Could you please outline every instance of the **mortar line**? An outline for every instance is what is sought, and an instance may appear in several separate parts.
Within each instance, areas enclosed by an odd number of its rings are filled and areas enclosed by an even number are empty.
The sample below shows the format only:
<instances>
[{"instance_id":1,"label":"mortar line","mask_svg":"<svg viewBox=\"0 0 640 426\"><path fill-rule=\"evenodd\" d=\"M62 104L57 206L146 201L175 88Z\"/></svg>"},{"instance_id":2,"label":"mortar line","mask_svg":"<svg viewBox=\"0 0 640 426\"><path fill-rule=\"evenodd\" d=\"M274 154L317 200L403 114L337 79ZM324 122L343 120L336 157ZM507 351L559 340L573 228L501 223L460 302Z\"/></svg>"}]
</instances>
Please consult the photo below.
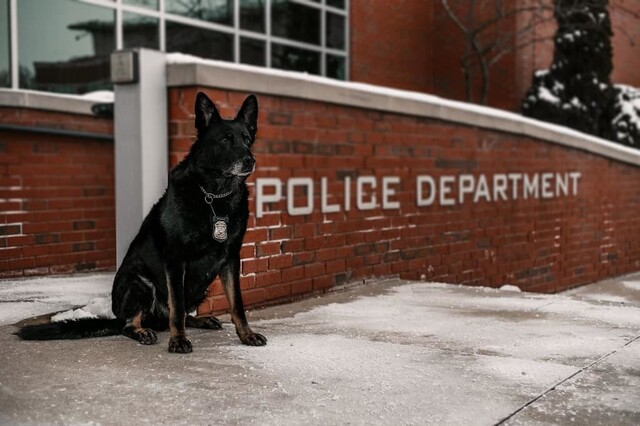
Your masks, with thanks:
<instances>
[{"instance_id":1,"label":"mortar line","mask_svg":"<svg viewBox=\"0 0 640 426\"><path fill-rule=\"evenodd\" d=\"M549 388L539 395L524 404L504 418L494 424L494 426L500 426L528 407L547 395L556 390L556 388L560 386L604 360L628 346L632 343L640 339L640 334L627 342L621 347L617 348L595 360L589 364L581 368L567 377L561 380Z\"/></svg>"}]
</instances>

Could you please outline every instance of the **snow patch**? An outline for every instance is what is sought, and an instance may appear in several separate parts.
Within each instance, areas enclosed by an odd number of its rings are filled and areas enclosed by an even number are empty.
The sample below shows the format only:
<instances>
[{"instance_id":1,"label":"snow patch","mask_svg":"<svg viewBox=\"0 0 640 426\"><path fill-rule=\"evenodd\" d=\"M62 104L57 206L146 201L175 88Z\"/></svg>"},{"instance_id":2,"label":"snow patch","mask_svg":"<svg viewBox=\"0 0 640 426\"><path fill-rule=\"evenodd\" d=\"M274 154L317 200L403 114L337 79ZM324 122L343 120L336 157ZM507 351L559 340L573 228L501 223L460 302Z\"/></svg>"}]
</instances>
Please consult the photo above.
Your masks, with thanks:
<instances>
[{"instance_id":1,"label":"snow patch","mask_svg":"<svg viewBox=\"0 0 640 426\"><path fill-rule=\"evenodd\" d=\"M521 292L521 289L518 287L514 285L504 285L500 287L500 290L504 291L513 292Z\"/></svg>"},{"instance_id":2,"label":"snow patch","mask_svg":"<svg viewBox=\"0 0 640 426\"><path fill-rule=\"evenodd\" d=\"M622 284L625 287L632 290L640 291L640 281L623 281Z\"/></svg>"},{"instance_id":3,"label":"snow patch","mask_svg":"<svg viewBox=\"0 0 640 426\"><path fill-rule=\"evenodd\" d=\"M99 102L110 103L114 102L115 96L113 91L102 90L100 91L95 91L86 93L80 96L83 98L92 101Z\"/></svg>"},{"instance_id":4,"label":"snow patch","mask_svg":"<svg viewBox=\"0 0 640 426\"><path fill-rule=\"evenodd\" d=\"M102 297L93 299L84 307L59 313L51 318L51 322L57 322L71 320L76 320L84 318L106 318L113 319L115 316L112 311L111 304L111 297Z\"/></svg>"},{"instance_id":5,"label":"snow patch","mask_svg":"<svg viewBox=\"0 0 640 426\"><path fill-rule=\"evenodd\" d=\"M550 90L543 86L538 87L538 98L539 98L548 102L552 104L557 105L561 103L560 98L559 98L553 94Z\"/></svg>"}]
</instances>

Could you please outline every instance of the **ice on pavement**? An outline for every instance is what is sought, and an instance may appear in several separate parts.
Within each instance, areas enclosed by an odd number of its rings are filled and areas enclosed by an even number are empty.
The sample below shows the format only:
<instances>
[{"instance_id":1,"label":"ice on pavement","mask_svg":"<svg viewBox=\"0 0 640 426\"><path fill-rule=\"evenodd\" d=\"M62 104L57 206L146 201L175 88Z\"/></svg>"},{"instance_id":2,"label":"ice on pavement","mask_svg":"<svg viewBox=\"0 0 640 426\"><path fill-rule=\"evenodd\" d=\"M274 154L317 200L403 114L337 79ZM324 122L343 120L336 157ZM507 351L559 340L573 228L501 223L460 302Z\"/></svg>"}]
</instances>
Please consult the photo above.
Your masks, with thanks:
<instances>
[{"instance_id":1,"label":"ice on pavement","mask_svg":"<svg viewBox=\"0 0 640 426\"><path fill-rule=\"evenodd\" d=\"M169 333L160 333L161 344L143 348L120 335L95 342L49 342L60 351L81 349L78 359L59 359L67 367L51 369L56 384L75 376L73 402L63 412L69 423L82 424L111 414L108 408L120 404L126 405L128 414L143 419L150 407L162 420L188 417L165 417L188 412L199 420L215 406L215 417L224 423L299 424L494 424L553 387L576 403L566 411L578 409L578 419L589 413L595 401L602 413L627 413L634 420L640 419L640 406L637 394L637 373L631 373L639 349L640 303L612 304L579 296L534 294L495 289L396 280L364 286L348 291L250 313L268 319L250 321L253 329L270 339L266 347L241 346L226 318L223 332L189 330L195 348L186 361L165 352ZM531 425L542 412L566 421L551 421L543 424L565 424L571 421L553 410L564 402L549 405L550 395L525 413ZM95 298L108 296L111 278L94 279L78 276L78 286L103 281L104 294L85 294L86 302L94 300L92 309L105 303ZM145 396L157 406L135 404L129 392ZM33 387L43 386L39 378L18 377L17 383L33 380ZM70 297L50 292L50 297L68 304ZM81 372L77 368L80 361L98 366ZM91 411L88 415L77 400L90 401ZM42 346L27 345L37 358ZM597 368L608 363L614 366L606 371L607 377ZM74 289L66 276L63 288ZM6 340L22 351L21 342ZM91 398L100 398L103 404L95 404ZM152 382L147 373L156 369ZM105 345L114 346L114 351L105 351ZM624 286L632 295L640 292ZM38 292L41 304L47 297ZM596 360L603 361L582 371ZM105 392L103 385L116 392Z\"/></svg>"},{"instance_id":2,"label":"ice on pavement","mask_svg":"<svg viewBox=\"0 0 640 426\"><path fill-rule=\"evenodd\" d=\"M319 414L326 409L349 409L351 418L375 418L385 421L419 417L424 423L471 424L491 424L517 407L635 337L640 330L640 307L602 305L558 295L541 295L441 284L416 283L395 287L385 294L317 307L289 318L259 321L253 326L269 337L268 347L260 350L235 345L228 348L232 355L250 363L256 371L266 372L295 405L310 406L317 400ZM370 393L385 393L385 405L375 405ZM274 412L268 423L287 422ZM501 398L485 399L487 388ZM341 399L349 400L348 408L334 402Z\"/></svg>"}]
</instances>

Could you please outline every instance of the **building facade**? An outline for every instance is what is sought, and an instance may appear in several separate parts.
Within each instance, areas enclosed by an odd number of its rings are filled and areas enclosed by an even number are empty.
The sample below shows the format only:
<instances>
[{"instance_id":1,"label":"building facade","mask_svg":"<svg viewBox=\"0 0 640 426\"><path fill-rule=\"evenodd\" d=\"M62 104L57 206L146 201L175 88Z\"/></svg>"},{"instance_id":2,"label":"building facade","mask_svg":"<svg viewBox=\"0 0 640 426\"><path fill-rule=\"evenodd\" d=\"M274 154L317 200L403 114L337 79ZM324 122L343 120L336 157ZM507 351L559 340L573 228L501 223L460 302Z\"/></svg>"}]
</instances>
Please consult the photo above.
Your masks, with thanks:
<instances>
[{"instance_id":1,"label":"building facade","mask_svg":"<svg viewBox=\"0 0 640 426\"><path fill-rule=\"evenodd\" d=\"M143 105L155 115L137 121L160 127L166 135L135 153L139 161L148 161L152 152L173 167L193 144L193 101L197 90L207 91L226 117L233 115L248 92L256 92L260 100L259 138L255 148L259 169L250 181L252 213L243 251L242 280L249 305L286 300L373 277L397 277L489 286L514 284L526 290L552 292L640 269L640 222L636 219L640 174L639 152L500 111L434 97L464 98L458 55L463 45L443 17L438 1L328 0L0 0L0 31L10 36L0 41L0 175L0 277L15 277L116 269L119 188L132 189L146 205L161 194L144 193L124 175L138 168L118 169L118 161L132 159L121 146L136 147L142 138L108 115L95 115L96 91L111 89L109 55L114 49L142 47L173 53L141 68L137 86L156 78L160 85L151 91L161 99ZM489 103L515 110L526 70L542 62L542 44L506 56L491 76ZM214 286L201 312L220 311L225 303L219 286ZM621 65L620 78L637 78ZM184 53L224 62L203 62ZM294 200L287 194L307 194ZM157 175L166 179L166 166Z\"/></svg>"},{"instance_id":2,"label":"building facade","mask_svg":"<svg viewBox=\"0 0 640 426\"><path fill-rule=\"evenodd\" d=\"M5 34L0 43L0 87L71 93L82 93L109 88L109 54L114 50L139 47L190 54L205 58L302 72L310 74L428 93L459 100L480 102L477 93L466 94L464 67L460 64L469 48L462 33L439 0L166 0L0 0L0 34ZM486 104L500 108L516 111L535 70L548 67L551 61L554 24L550 16L551 0L546 3L545 15L534 26L525 11L539 1L519 0L507 3L510 10L490 30L500 31L503 51L490 69ZM610 8L614 31L614 83L640 87L638 44L640 40L640 3L635 0L612 0ZM497 11L491 2L449 0L454 12L466 19L464 24L470 28L496 18ZM471 92L478 92L478 65L470 64Z\"/></svg>"}]
</instances>

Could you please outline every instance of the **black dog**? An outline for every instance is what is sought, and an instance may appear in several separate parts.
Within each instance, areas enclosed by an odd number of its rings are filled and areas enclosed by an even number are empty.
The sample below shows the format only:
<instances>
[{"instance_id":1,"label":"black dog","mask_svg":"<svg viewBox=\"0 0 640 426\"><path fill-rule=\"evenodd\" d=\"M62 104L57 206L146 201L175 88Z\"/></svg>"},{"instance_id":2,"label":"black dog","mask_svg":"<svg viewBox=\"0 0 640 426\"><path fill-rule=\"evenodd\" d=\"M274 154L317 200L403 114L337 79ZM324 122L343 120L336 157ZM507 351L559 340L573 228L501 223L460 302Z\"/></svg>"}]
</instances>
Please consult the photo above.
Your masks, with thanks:
<instances>
[{"instance_id":1,"label":"black dog","mask_svg":"<svg viewBox=\"0 0 640 426\"><path fill-rule=\"evenodd\" d=\"M233 322L240 340L246 345L261 346L266 344L266 338L252 331L247 323L240 288L240 252L249 214L246 179L255 169L255 159L251 152L257 129L258 104L254 94L247 97L234 120L224 120L210 99L200 91L195 101L195 123L197 138L184 160L171 170L167 190L147 215L115 276L112 292L112 309L117 319L87 319L22 327L16 334L27 340L69 339L110 335L121 333L144 344L155 344L158 336L154 330L170 329L169 352L191 353L192 346L186 335L185 326L215 329L221 329L221 322L214 317L198 318L186 314L196 308L205 297L208 286L217 276L221 277Z\"/></svg>"}]
</instances>

